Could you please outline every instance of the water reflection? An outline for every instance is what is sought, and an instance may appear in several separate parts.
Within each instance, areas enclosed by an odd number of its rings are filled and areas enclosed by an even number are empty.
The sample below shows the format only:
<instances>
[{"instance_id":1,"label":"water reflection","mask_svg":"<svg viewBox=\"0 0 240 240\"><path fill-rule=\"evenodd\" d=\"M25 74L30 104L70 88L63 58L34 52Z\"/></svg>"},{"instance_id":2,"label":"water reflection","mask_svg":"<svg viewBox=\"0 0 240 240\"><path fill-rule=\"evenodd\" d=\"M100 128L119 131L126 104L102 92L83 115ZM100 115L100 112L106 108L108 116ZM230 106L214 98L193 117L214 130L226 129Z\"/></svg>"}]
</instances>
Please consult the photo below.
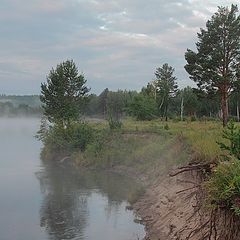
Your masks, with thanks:
<instances>
[{"instance_id":1,"label":"water reflection","mask_svg":"<svg viewBox=\"0 0 240 240\"><path fill-rule=\"evenodd\" d=\"M78 172L68 168L46 164L42 165L39 158L41 145L34 137L39 127L39 119L0 119L0 150L1 154L0 165L0 240L46 240L50 239L57 240L69 239L80 240L136 240L138 235L140 240L144 233L143 226L135 224L132 212L125 211L127 194L136 186L130 180L117 175L104 172Z\"/></svg>"},{"instance_id":2,"label":"water reflection","mask_svg":"<svg viewBox=\"0 0 240 240\"><path fill-rule=\"evenodd\" d=\"M134 217L131 212L125 211L126 200L129 193L135 189L136 183L129 179L116 174L107 172L91 171L77 171L68 167L64 167L60 165L49 164L45 164L42 170L36 174L39 181L43 198L40 213L40 225L48 233L49 239L59 240L60 239L109 240L107 239L124 240L137 239L144 236L143 226L138 225L133 222Z\"/></svg>"}]
</instances>

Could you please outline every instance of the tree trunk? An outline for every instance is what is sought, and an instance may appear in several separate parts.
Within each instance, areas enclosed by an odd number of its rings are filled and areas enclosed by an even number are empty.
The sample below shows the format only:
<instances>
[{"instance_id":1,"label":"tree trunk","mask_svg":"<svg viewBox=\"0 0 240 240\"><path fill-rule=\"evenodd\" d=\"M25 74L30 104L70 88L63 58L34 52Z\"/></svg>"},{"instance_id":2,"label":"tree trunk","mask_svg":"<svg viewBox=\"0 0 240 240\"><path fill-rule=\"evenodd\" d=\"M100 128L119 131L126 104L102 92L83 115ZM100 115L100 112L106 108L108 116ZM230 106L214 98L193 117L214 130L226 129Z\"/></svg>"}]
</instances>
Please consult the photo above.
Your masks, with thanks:
<instances>
[{"instance_id":1,"label":"tree trunk","mask_svg":"<svg viewBox=\"0 0 240 240\"><path fill-rule=\"evenodd\" d=\"M227 92L223 92L221 96L221 104L222 114L223 126L224 128L227 124L228 120L228 96Z\"/></svg>"},{"instance_id":2,"label":"tree trunk","mask_svg":"<svg viewBox=\"0 0 240 240\"><path fill-rule=\"evenodd\" d=\"M239 116L239 105L237 100L237 121L239 122L240 117Z\"/></svg>"},{"instance_id":3,"label":"tree trunk","mask_svg":"<svg viewBox=\"0 0 240 240\"><path fill-rule=\"evenodd\" d=\"M184 100L182 96L181 105L181 121L183 121L183 117L184 105Z\"/></svg>"},{"instance_id":4,"label":"tree trunk","mask_svg":"<svg viewBox=\"0 0 240 240\"><path fill-rule=\"evenodd\" d=\"M168 103L169 99L168 98L165 109L165 115L164 113L165 117L165 121L168 121Z\"/></svg>"}]
</instances>

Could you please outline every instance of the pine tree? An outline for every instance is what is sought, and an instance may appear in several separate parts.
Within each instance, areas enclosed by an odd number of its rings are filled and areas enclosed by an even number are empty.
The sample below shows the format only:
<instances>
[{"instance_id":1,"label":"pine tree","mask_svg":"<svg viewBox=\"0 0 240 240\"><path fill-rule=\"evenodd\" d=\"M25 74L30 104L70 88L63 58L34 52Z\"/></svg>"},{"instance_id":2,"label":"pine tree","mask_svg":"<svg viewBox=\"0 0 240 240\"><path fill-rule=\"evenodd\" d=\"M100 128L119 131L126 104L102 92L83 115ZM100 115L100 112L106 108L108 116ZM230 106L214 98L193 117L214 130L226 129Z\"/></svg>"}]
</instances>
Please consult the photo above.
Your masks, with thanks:
<instances>
[{"instance_id":1,"label":"pine tree","mask_svg":"<svg viewBox=\"0 0 240 240\"><path fill-rule=\"evenodd\" d=\"M198 41L196 44L197 52L188 49L185 55L187 63L185 67L186 71L190 74L190 78L196 82L199 88L207 93L212 92L218 92L221 97L221 107L223 115L223 125L226 126L228 119L228 101L229 95L238 80L237 76L239 72L240 52L240 17L238 14L238 9L236 5L232 5L230 9L227 7L219 7L218 12L214 14L210 20L206 24L206 30L201 29L198 35Z\"/></svg>"},{"instance_id":2,"label":"pine tree","mask_svg":"<svg viewBox=\"0 0 240 240\"><path fill-rule=\"evenodd\" d=\"M41 92L40 99L43 104L44 114L47 118L49 122L60 124L63 126L67 126L73 121L79 120L84 105L85 105L87 97L89 90L86 86L86 80L83 74L79 74L79 72L73 60L68 60L57 65L56 69L52 69L47 77L47 82L41 84Z\"/></svg>"},{"instance_id":3,"label":"pine tree","mask_svg":"<svg viewBox=\"0 0 240 240\"><path fill-rule=\"evenodd\" d=\"M170 99L177 91L178 86L176 82L177 78L173 76L174 72L174 68L173 68L166 63L160 68L157 68L155 73L156 79L154 83L156 90L156 100L158 104L159 110L162 117L168 118L168 108Z\"/></svg>"}]
</instances>

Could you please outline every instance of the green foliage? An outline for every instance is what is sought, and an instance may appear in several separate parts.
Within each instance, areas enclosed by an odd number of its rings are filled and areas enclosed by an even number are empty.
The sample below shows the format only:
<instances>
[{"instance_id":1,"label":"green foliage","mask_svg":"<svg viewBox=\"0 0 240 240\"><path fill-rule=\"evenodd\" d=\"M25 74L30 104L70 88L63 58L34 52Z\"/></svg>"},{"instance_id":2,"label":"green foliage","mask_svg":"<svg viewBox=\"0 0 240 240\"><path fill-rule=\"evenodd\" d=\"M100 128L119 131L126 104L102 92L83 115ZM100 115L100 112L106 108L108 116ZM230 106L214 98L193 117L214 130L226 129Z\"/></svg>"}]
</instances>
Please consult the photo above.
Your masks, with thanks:
<instances>
[{"instance_id":1,"label":"green foliage","mask_svg":"<svg viewBox=\"0 0 240 240\"><path fill-rule=\"evenodd\" d=\"M227 140L228 142L228 144L222 143L223 142L218 142L219 145L221 149L226 150L232 155L239 159L240 161L240 128L236 126L235 125L233 121L231 120L225 129L223 129L223 138Z\"/></svg>"},{"instance_id":2,"label":"green foliage","mask_svg":"<svg viewBox=\"0 0 240 240\"><path fill-rule=\"evenodd\" d=\"M43 152L47 150L50 156L54 156L58 155L62 158L61 154L62 155L71 154L77 151L81 151L81 152L85 151L87 145L93 141L94 132L92 128L87 124L83 123L75 123L70 126L71 127L65 128L67 127L62 127L62 125L55 124L54 126L50 127L48 131L44 133L45 135L42 139L44 143L44 148L45 148ZM47 156L43 156L43 158L48 158Z\"/></svg>"},{"instance_id":3,"label":"green foliage","mask_svg":"<svg viewBox=\"0 0 240 240\"><path fill-rule=\"evenodd\" d=\"M35 137L39 140L42 141L46 140L44 139L47 138L49 131L49 126L46 118L44 117L42 117L41 120L40 128L37 133Z\"/></svg>"},{"instance_id":4,"label":"green foliage","mask_svg":"<svg viewBox=\"0 0 240 240\"><path fill-rule=\"evenodd\" d=\"M230 209L233 209L235 213L239 214L239 209L240 205L238 200L240 195L240 163L237 159L232 161L220 163L215 169L212 175L209 180L205 183L205 187L207 191L209 204L216 207L217 206L226 207Z\"/></svg>"},{"instance_id":5,"label":"green foliage","mask_svg":"<svg viewBox=\"0 0 240 240\"><path fill-rule=\"evenodd\" d=\"M102 130L96 130L95 128L94 132L94 136L93 141L92 141L88 144L85 152L87 156L91 157L95 157L95 158L100 156L101 155L101 151L103 150L105 145L108 140L109 137L111 133L106 129Z\"/></svg>"},{"instance_id":6,"label":"green foliage","mask_svg":"<svg viewBox=\"0 0 240 240\"><path fill-rule=\"evenodd\" d=\"M189 116L193 116L197 112L199 103L197 96L191 87L187 87L180 91L180 97L184 98L183 99L184 111L185 114Z\"/></svg>"},{"instance_id":7,"label":"green foliage","mask_svg":"<svg viewBox=\"0 0 240 240\"><path fill-rule=\"evenodd\" d=\"M51 70L47 78L47 82L41 84L41 94L40 99L43 104L44 114L50 122L55 123L60 123L63 125L69 124L72 120L73 121L79 120L80 115L83 108L86 102L87 93L89 92L89 89L85 86L86 82L84 75L80 74L75 63L71 60L67 60L67 61L60 63L56 68Z\"/></svg>"},{"instance_id":8,"label":"green foliage","mask_svg":"<svg viewBox=\"0 0 240 240\"><path fill-rule=\"evenodd\" d=\"M132 101L133 97L139 94L135 91L120 90L116 91L109 91L107 87L104 91L97 96L93 94L90 95L90 99L87 105L86 111L87 115L92 116L98 117L106 119L108 118L109 112L111 112L113 118L118 120L124 116L126 111L126 109L131 101Z\"/></svg>"},{"instance_id":9,"label":"green foliage","mask_svg":"<svg viewBox=\"0 0 240 240\"><path fill-rule=\"evenodd\" d=\"M150 120L156 118L157 114L157 106L155 100L151 97L142 94L138 94L140 95L135 96L132 101L129 105L128 110L127 110L130 115L136 117L137 120Z\"/></svg>"},{"instance_id":10,"label":"green foliage","mask_svg":"<svg viewBox=\"0 0 240 240\"><path fill-rule=\"evenodd\" d=\"M98 104L97 102L98 108L98 113L99 113L105 117L106 117L107 111L107 103L108 93L109 91L107 87L106 89L104 89L102 93L98 96Z\"/></svg>"},{"instance_id":11,"label":"green foliage","mask_svg":"<svg viewBox=\"0 0 240 240\"><path fill-rule=\"evenodd\" d=\"M108 119L109 126L111 130L118 129L120 129L122 126L122 122L118 119L114 119L111 114L109 114Z\"/></svg>"},{"instance_id":12,"label":"green foliage","mask_svg":"<svg viewBox=\"0 0 240 240\"><path fill-rule=\"evenodd\" d=\"M229 93L239 81L239 70L240 48L240 17L238 13L238 9L236 5L232 5L230 9L227 7L219 7L218 12L214 14L210 20L206 24L206 29L201 29L199 34L198 32L197 52L188 49L185 55L188 64L185 67L186 71L190 74L190 78L196 82L200 90L210 93L219 93L221 97L221 106L223 114L223 125L225 126L227 122L228 114L227 110Z\"/></svg>"},{"instance_id":13,"label":"green foliage","mask_svg":"<svg viewBox=\"0 0 240 240\"><path fill-rule=\"evenodd\" d=\"M39 102L39 97L37 96L1 96L0 99L0 117L10 117L25 116L29 117L32 116L36 116L38 117L42 115L42 110L40 104L35 103L35 100L37 103L37 99Z\"/></svg>"},{"instance_id":14,"label":"green foliage","mask_svg":"<svg viewBox=\"0 0 240 240\"><path fill-rule=\"evenodd\" d=\"M164 127L165 130L169 130L169 125L167 124L165 124Z\"/></svg>"},{"instance_id":15,"label":"green foliage","mask_svg":"<svg viewBox=\"0 0 240 240\"><path fill-rule=\"evenodd\" d=\"M0 102L3 103L7 102L11 102L15 107L21 104L28 105L28 106L33 108L37 108L41 107L41 103L40 100L39 95L0 95Z\"/></svg>"},{"instance_id":16,"label":"green foliage","mask_svg":"<svg viewBox=\"0 0 240 240\"><path fill-rule=\"evenodd\" d=\"M234 211L235 215L240 216L240 205L239 204L235 205L235 204L230 208Z\"/></svg>"},{"instance_id":17,"label":"green foliage","mask_svg":"<svg viewBox=\"0 0 240 240\"><path fill-rule=\"evenodd\" d=\"M160 68L157 68L155 73L156 79L154 82L155 89L156 93L156 98L158 106L158 108L162 117L166 117L166 121L167 120L168 114L168 110L170 98L173 97L176 92L178 87L176 82L177 78L173 76L174 72L174 68L173 68L166 63Z\"/></svg>"},{"instance_id":18,"label":"green foliage","mask_svg":"<svg viewBox=\"0 0 240 240\"><path fill-rule=\"evenodd\" d=\"M126 106L125 99L123 91L119 91L115 92L109 91L111 92L108 92L106 103L107 111L107 118L109 125L110 129L116 129L121 128L122 123L121 122L121 118L123 114L125 106Z\"/></svg>"}]
</instances>

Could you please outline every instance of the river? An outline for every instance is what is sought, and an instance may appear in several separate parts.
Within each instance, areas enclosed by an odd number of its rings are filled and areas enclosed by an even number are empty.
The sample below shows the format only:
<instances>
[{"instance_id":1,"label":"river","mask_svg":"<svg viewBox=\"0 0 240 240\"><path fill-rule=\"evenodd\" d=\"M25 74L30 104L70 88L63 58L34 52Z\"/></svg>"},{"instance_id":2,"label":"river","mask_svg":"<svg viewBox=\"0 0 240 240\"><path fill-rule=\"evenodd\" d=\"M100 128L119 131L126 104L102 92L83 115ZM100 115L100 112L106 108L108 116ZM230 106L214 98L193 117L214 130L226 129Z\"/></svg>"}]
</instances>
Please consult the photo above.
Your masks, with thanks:
<instances>
[{"instance_id":1,"label":"river","mask_svg":"<svg viewBox=\"0 0 240 240\"><path fill-rule=\"evenodd\" d=\"M39 119L0 119L0 152L1 156L0 161L0 240L63 240L67 239L76 240L135 240L144 238L144 227L134 222L135 217L132 211L126 210L128 194L137 186L132 180L117 174L109 173L102 171L79 171L60 165L42 163L40 159L41 143L34 138L34 136L39 126Z\"/></svg>"}]
</instances>

